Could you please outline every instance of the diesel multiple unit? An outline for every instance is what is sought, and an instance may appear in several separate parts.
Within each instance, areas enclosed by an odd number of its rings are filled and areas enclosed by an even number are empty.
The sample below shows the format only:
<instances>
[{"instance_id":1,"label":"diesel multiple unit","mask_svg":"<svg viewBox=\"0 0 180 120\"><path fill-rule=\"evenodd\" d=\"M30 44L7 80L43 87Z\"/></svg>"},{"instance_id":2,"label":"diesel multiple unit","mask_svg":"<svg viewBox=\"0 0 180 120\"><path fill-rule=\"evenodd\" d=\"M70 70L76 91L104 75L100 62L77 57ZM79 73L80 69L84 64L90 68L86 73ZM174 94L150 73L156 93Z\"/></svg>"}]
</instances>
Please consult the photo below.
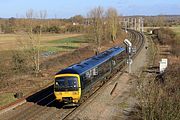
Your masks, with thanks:
<instances>
[{"instance_id":1,"label":"diesel multiple unit","mask_svg":"<svg viewBox=\"0 0 180 120\"><path fill-rule=\"evenodd\" d=\"M56 73L55 78L54 88L54 92L56 99L57 100L66 104L77 104L81 102L87 95L85 94L88 94L93 90L95 85L100 82L102 82L111 75L112 75L113 71L116 71L123 67L126 62L126 52L125 48L117 46L109 49L97 55L82 61L79 63L70 66Z\"/></svg>"}]
</instances>

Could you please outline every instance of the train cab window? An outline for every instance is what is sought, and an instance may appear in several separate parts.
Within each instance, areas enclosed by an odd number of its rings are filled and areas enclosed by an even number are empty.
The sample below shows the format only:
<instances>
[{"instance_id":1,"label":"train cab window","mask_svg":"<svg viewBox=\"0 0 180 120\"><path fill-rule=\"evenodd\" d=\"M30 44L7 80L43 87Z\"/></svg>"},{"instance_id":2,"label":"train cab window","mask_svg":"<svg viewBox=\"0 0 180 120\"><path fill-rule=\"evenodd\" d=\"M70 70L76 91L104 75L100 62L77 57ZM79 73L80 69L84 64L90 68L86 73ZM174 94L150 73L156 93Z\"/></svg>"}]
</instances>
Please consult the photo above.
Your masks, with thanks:
<instances>
[{"instance_id":1,"label":"train cab window","mask_svg":"<svg viewBox=\"0 0 180 120\"><path fill-rule=\"evenodd\" d=\"M78 90L78 78L76 77L71 76L73 77L66 76L68 77L59 77L55 79L55 91L73 91Z\"/></svg>"}]
</instances>

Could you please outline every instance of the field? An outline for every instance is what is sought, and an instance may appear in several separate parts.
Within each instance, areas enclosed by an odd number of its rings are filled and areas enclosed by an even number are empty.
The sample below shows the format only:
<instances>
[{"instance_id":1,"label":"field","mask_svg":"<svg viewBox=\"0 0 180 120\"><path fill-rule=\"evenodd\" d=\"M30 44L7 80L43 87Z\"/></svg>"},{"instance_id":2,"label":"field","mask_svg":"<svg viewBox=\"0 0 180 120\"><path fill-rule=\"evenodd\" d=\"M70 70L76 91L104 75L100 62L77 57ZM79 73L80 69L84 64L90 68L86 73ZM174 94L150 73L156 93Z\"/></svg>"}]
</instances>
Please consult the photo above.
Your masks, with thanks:
<instances>
[{"instance_id":1,"label":"field","mask_svg":"<svg viewBox=\"0 0 180 120\"><path fill-rule=\"evenodd\" d=\"M7 50L11 50L16 49L19 41L23 41L24 42L26 38L27 40L28 36L29 35L17 34L0 34L0 51ZM48 44L50 40L51 41L58 40L58 41L65 38L72 37L80 36L82 34L43 34L40 39L41 44L42 48L44 46L53 46L53 43L52 45L53 41L51 44Z\"/></svg>"},{"instance_id":2,"label":"field","mask_svg":"<svg viewBox=\"0 0 180 120\"><path fill-rule=\"evenodd\" d=\"M86 44L87 42L86 43L86 38L83 36L74 36L76 37L71 37L60 39L49 41L43 44L42 49L42 51L49 52L64 51L65 51L65 52L74 50L82 46L82 44Z\"/></svg>"},{"instance_id":3,"label":"field","mask_svg":"<svg viewBox=\"0 0 180 120\"><path fill-rule=\"evenodd\" d=\"M46 56L42 59L44 60L49 59L46 57L52 57L51 54L55 52L61 51L65 52L72 51L87 44L84 37L80 34L43 34L45 35L42 35L40 42L41 41L40 48L41 46L42 54L40 55ZM16 49L19 45L18 40L26 40L26 39L27 36L14 34L0 34L0 60L1 62L0 65L5 63L1 61L9 61L11 60L9 59L12 53L11 50L12 50ZM14 95L14 92L7 92L3 93L1 90L2 93L0 93L0 107L2 107L2 106L10 103L16 100L13 95ZM3 81L0 80L0 88L3 88L4 85L6 85L7 80ZM47 80L44 84L48 84L46 82L50 82L48 81ZM2 72L2 69L0 69L0 72ZM16 83L20 84L20 83L13 81ZM24 37L25 39L23 39ZM61 52L60 53L61 55ZM36 82L37 84L37 81Z\"/></svg>"},{"instance_id":4,"label":"field","mask_svg":"<svg viewBox=\"0 0 180 120\"><path fill-rule=\"evenodd\" d=\"M176 34L177 32L177 34L180 38L180 26L175 26L170 28L175 32Z\"/></svg>"}]
</instances>

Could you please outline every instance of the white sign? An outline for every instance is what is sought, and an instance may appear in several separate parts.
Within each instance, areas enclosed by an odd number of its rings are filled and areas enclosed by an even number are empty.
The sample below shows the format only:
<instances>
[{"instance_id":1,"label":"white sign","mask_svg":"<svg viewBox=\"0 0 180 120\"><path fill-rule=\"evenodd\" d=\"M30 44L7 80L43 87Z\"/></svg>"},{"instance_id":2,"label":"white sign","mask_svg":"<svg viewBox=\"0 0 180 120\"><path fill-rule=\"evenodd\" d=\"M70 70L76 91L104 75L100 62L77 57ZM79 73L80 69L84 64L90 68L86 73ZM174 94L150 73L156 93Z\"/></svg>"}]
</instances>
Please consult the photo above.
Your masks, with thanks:
<instances>
[{"instance_id":1,"label":"white sign","mask_svg":"<svg viewBox=\"0 0 180 120\"><path fill-rule=\"evenodd\" d=\"M128 59L127 62L127 64L132 64L133 63L132 59Z\"/></svg>"},{"instance_id":2,"label":"white sign","mask_svg":"<svg viewBox=\"0 0 180 120\"><path fill-rule=\"evenodd\" d=\"M167 63L168 65L167 61L168 63L167 59L160 59L162 60L158 63L160 63L160 68L159 66L160 70L160 73L164 72L164 71L167 67Z\"/></svg>"},{"instance_id":3,"label":"white sign","mask_svg":"<svg viewBox=\"0 0 180 120\"><path fill-rule=\"evenodd\" d=\"M132 48L132 53L136 53L137 49L136 51L136 46Z\"/></svg>"},{"instance_id":4,"label":"white sign","mask_svg":"<svg viewBox=\"0 0 180 120\"><path fill-rule=\"evenodd\" d=\"M127 39L125 39L124 42L128 47L131 47L132 45L132 43Z\"/></svg>"}]
</instances>

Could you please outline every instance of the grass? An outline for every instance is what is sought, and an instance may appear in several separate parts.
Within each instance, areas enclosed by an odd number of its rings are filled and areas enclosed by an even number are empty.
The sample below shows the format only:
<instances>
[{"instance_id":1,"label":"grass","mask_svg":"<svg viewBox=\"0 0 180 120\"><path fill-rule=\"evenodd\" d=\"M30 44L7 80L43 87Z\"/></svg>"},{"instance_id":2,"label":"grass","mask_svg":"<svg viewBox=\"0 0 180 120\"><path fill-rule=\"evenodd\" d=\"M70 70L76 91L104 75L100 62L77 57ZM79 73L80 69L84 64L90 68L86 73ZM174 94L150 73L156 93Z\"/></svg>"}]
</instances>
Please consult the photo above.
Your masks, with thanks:
<instances>
[{"instance_id":1,"label":"grass","mask_svg":"<svg viewBox=\"0 0 180 120\"><path fill-rule=\"evenodd\" d=\"M10 103L14 102L16 99L15 97L14 99L14 94L12 93L2 93L4 94L0 94L0 107L1 107Z\"/></svg>"},{"instance_id":2,"label":"grass","mask_svg":"<svg viewBox=\"0 0 180 120\"><path fill-rule=\"evenodd\" d=\"M71 37L57 40L49 41L49 43L59 44L70 43L86 43L85 38L84 36L78 36L74 37Z\"/></svg>"},{"instance_id":3,"label":"grass","mask_svg":"<svg viewBox=\"0 0 180 120\"><path fill-rule=\"evenodd\" d=\"M178 35L176 36L180 37L180 25L179 26L169 27Z\"/></svg>"},{"instance_id":4,"label":"grass","mask_svg":"<svg viewBox=\"0 0 180 120\"><path fill-rule=\"evenodd\" d=\"M120 103L119 102L118 107L125 109L123 108L128 108L129 107L128 103L126 103L125 101Z\"/></svg>"},{"instance_id":5,"label":"grass","mask_svg":"<svg viewBox=\"0 0 180 120\"><path fill-rule=\"evenodd\" d=\"M42 52L50 52L67 51L71 51L76 49L83 44L86 43L85 37L83 35L79 34L42 34L41 39L40 37L41 48ZM17 49L15 48L21 43L17 41L22 41L24 45L25 43L26 45L26 39L27 41L28 37L27 35L19 34L0 34L0 51L5 51Z\"/></svg>"},{"instance_id":6,"label":"grass","mask_svg":"<svg viewBox=\"0 0 180 120\"><path fill-rule=\"evenodd\" d=\"M73 46L49 46L45 47L42 47L42 52L61 52L59 51L64 52L71 51L76 49L79 47Z\"/></svg>"},{"instance_id":7,"label":"grass","mask_svg":"<svg viewBox=\"0 0 180 120\"><path fill-rule=\"evenodd\" d=\"M87 43L85 37L83 36L74 36L76 37L72 37L61 39L50 41L49 41L46 43L50 46L42 47L42 51L47 52L51 52L66 51L71 51L76 49L80 47L82 44Z\"/></svg>"},{"instance_id":8,"label":"grass","mask_svg":"<svg viewBox=\"0 0 180 120\"><path fill-rule=\"evenodd\" d=\"M0 51L7 50L12 50L16 48L18 44L17 43L18 40L22 40L24 43L27 38L28 40L28 35L24 34L0 34ZM42 46L47 46L50 44L47 42L51 41L54 41L59 40L70 37L74 37L82 35L80 34L42 34L40 41Z\"/></svg>"}]
</instances>

